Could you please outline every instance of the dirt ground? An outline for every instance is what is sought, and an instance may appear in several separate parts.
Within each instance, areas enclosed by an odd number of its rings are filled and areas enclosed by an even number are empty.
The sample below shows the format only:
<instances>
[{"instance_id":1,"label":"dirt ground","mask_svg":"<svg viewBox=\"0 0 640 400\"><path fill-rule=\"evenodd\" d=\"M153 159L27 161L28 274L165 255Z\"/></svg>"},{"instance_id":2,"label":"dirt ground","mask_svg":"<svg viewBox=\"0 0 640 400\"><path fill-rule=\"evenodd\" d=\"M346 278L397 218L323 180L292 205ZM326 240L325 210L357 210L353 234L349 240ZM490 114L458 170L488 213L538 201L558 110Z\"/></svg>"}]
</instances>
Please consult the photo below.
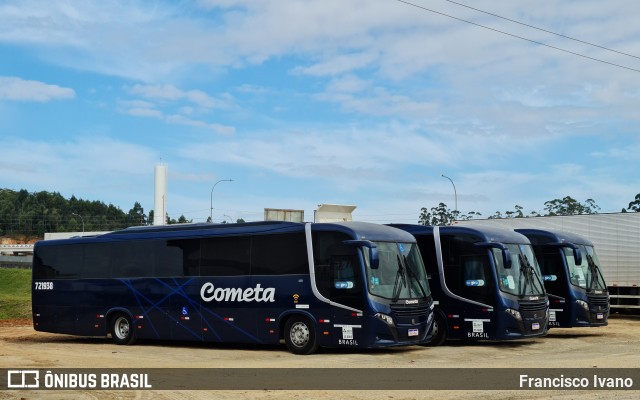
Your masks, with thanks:
<instances>
[{"instance_id":1,"label":"dirt ground","mask_svg":"<svg viewBox=\"0 0 640 400\"><path fill-rule=\"evenodd\" d=\"M417 346L368 351L321 350L317 355L297 356L288 352L285 347L256 347L166 342L140 342L133 346L118 346L103 338L85 338L37 332L30 326L30 321L0 322L0 368L190 368L321 368L515 368L640 368L640 317L612 316L608 327L591 328L552 329L547 337L515 342L451 343L435 348ZM227 399L274 399L278 398L299 399L408 399L436 398L443 399L544 399L548 398L569 399L640 399L640 391L461 391L304 391L242 390L209 392L205 391L44 391L12 390L0 392L0 399L202 399L206 398Z\"/></svg>"}]
</instances>

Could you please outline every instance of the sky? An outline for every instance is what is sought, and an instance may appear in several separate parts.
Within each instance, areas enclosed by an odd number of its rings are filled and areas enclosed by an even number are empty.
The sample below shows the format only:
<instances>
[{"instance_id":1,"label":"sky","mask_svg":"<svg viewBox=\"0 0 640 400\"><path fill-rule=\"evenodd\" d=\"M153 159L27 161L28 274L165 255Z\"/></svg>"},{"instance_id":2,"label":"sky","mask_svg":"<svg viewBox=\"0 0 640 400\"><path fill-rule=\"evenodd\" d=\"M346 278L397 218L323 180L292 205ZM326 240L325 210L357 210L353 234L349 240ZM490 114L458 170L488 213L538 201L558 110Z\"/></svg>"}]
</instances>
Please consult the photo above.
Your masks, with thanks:
<instances>
[{"instance_id":1,"label":"sky","mask_svg":"<svg viewBox=\"0 0 640 400\"><path fill-rule=\"evenodd\" d=\"M640 32L637 20L640 2L616 0L477 1L417 0L341 0L49 1L0 1L0 189L44 191L115 205L127 213L138 201L147 213L154 208L154 167L161 163L168 167L167 210L171 217L203 222L212 214L214 221L262 220L265 208L304 210L308 222L319 204L355 205L354 219L382 223L395 222L418 223L421 207L432 208L442 202L461 213L478 212L485 217L521 206L525 214L544 211L544 202L569 196L581 202L593 199L602 212L620 212L640 191Z\"/></svg>"}]
</instances>

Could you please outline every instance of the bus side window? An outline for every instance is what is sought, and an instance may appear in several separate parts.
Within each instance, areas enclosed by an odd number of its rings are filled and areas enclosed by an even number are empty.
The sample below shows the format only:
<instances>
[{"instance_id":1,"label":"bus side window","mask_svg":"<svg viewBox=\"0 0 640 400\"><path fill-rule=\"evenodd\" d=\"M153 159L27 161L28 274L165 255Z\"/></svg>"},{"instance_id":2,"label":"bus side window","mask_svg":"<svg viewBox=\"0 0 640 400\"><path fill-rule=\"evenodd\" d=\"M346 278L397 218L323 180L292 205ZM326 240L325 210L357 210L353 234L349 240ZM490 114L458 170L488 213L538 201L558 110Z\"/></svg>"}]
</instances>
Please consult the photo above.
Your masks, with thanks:
<instances>
[{"instance_id":1,"label":"bus side window","mask_svg":"<svg viewBox=\"0 0 640 400\"><path fill-rule=\"evenodd\" d=\"M67 245L65 246L55 246L41 249L42 265L45 267L44 270L48 270L47 274L54 279L75 279L80 278L82 270L82 262L83 250L81 246Z\"/></svg>"},{"instance_id":2,"label":"bus side window","mask_svg":"<svg viewBox=\"0 0 640 400\"><path fill-rule=\"evenodd\" d=\"M152 241L152 249L154 261L153 264L153 276L158 277L179 277L183 276L183 253L182 249L173 245L169 241L161 239Z\"/></svg>"},{"instance_id":3,"label":"bus side window","mask_svg":"<svg viewBox=\"0 0 640 400\"><path fill-rule=\"evenodd\" d=\"M333 285L334 289L341 289L345 290L352 289L357 285L359 286L359 282L356 282L356 274L354 266L354 261L357 262L357 257L353 256L334 256L332 258L330 267L333 278Z\"/></svg>"},{"instance_id":4,"label":"bus side window","mask_svg":"<svg viewBox=\"0 0 640 400\"><path fill-rule=\"evenodd\" d=\"M109 243L95 243L91 244L87 244L82 246L84 249L83 278L109 278L111 274L110 260L110 256L109 252L111 247Z\"/></svg>"},{"instance_id":5,"label":"bus side window","mask_svg":"<svg viewBox=\"0 0 640 400\"><path fill-rule=\"evenodd\" d=\"M429 235L417 235L417 240L419 247L423 260L427 274L432 275L436 275L439 273L438 269L437 258L435 250L435 240L433 236Z\"/></svg>"},{"instance_id":6,"label":"bus side window","mask_svg":"<svg viewBox=\"0 0 640 400\"><path fill-rule=\"evenodd\" d=\"M489 261L486 249L474 245L474 237L465 235L446 236L442 235L442 247L444 267L444 273L447 287L454 293L458 295L466 298L484 303L493 304L493 299L490 295L493 284Z\"/></svg>"},{"instance_id":7,"label":"bus side window","mask_svg":"<svg viewBox=\"0 0 640 400\"><path fill-rule=\"evenodd\" d=\"M217 237L202 239L201 246L201 255L200 274L203 276L223 276L248 275L250 271L250 237L238 236L236 237Z\"/></svg>"},{"instance_id":8,"label":"bus side window","mask_svg":"<svg viewBox=\"0 0 640 400\"><path fill-rule=\"evenodd\" d=\"M306 243L304 232L296 233L276 234L253 236L251 246L251 275L274 275L297 274L304 274L308 273L308 261Z\"/></svg>"},{"instance_id":9,"label":"bus side window","mask_svg":"<svg viewBox=\"0 0 640 400\"><path fill-rule=\"evenodd\" d=\"M314 255L316 275L316 284L321 294L328 299L347 306L360 309L363 305L362 277L357 248L344 245L342 241L349 239L347 235L336 232L316 232L314 236Z\"/></svg>"},{"instance_id":10,"label":"bus side window","mask_svg":"<svg viewBox=\"0 0 640 400\"><path fill-rule=\"evenodd\" d=\"M337 254L332 255L330 263L330 272L328 286L331 300L341 304L357 308L361 308L363 303L362 300L362 279L358 267L358 257L355 248L343 248L342 251L336 251Z\"/></svg>"},{"instance_id":11,"label":"bus side window","mask_svg":"<svg viewBox=\"0 0 640 400\"><path fill-rule=\"evenodd\" d=\"M34 270L33 275L34 279L52 279L56 278L57 250L55 247L40 246L34 256L33 266Z\"/></svg>"},{"instance_id":12,"label":"bus side window","mask_svg":"<svg viewBox=\"0 0 640 400\"><path fill-rule=\"evenodd\" d=\"M542 254L538 259L543 277L545 287L550 294L562 294L565 286L567 282L563 268L561 250L557 249L553 249L553 251Z\"/></svg>"},{"instance_id":13,"label":"bus side window","mask_svg":"<svg viewBox=\"0 0 640 400\"><path fill-rule=\"evenodd\" d=\"M465 287L466 298L489 304L493 303L491 295L492 280L489 271L488 261L486 256L468 256L464 257L461 257L462 266L461 286Z\"/></svg>"},{"instance_id":14,"label":"bus side window","mask_svg":"<svg viewBox=\"0 0 640 400\"><path fill-rule=\"evenodd\" d=\"M175 262L180 266L183 276L198 276L200 273L200 239L181 239L179 240L170 240L166 242L167 247L176 249L182 260Z\"/></svg>"}]
</instances>

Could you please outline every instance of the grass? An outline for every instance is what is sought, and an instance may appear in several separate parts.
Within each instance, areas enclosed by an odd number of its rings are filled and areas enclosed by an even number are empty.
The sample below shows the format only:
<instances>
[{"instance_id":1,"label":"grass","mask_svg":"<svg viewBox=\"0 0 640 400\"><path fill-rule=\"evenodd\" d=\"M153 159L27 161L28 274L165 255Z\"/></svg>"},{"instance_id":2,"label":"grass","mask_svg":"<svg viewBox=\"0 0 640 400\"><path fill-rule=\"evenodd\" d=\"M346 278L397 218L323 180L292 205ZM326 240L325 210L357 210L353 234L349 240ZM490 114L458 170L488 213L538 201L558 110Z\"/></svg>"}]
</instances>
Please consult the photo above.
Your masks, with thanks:
<instances>
[{"instance_id":1,"label":"grass","mask_svg":"<svg viewBox=\"0 0 640 400\"><path fill-rule=\"evenodd\" d=\"M0 320L31 318L31 269L0 268Z\"/></svg>"}]
</instances>

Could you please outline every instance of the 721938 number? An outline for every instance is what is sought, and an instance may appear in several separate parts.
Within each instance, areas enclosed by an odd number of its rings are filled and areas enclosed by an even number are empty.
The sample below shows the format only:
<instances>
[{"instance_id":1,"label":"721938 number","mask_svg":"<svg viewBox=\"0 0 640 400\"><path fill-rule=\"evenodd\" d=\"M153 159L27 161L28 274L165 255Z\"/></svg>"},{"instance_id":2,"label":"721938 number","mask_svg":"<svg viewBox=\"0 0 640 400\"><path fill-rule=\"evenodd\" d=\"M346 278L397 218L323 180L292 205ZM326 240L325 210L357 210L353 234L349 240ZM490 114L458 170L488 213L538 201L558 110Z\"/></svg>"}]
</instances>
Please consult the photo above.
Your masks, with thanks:
<instances>
[{"instance_id":1,"label":"721938 number","mask_svg":"<svg viewBox=\"0 0 640 400\"><path fill-rule=\"evenodd\" d=\"M53 282L34 282L35 286L35 290L53 290Z\"/></svg>"}]
</instances>

